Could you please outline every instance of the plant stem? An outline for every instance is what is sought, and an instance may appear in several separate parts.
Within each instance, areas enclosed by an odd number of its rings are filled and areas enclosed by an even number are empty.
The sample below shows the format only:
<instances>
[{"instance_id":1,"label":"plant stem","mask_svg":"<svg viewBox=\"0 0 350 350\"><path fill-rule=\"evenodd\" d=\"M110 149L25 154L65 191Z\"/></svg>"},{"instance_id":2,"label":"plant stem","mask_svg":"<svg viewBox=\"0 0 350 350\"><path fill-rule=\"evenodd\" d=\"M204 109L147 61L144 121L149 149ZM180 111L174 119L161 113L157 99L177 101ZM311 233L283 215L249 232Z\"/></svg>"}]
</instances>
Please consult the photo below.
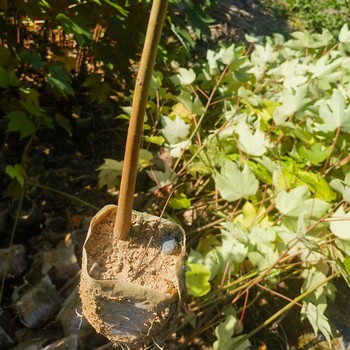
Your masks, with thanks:
<instances>
[{"instance_id":1,"label":"plant stem","mask_svg":"<svg viewBox=\"0 0 350 350\"><path fill-rule=\"evenodd\" d=\"M139 69L134 92L130 122L128 132L121 182L117 213L114 229L114 239L126 240L128 235L131 224L133 202L138 166L138 159L143 130L144 117L146 110L149 88L152 76L159 41L166 13L168 0L154 0L152 7Z\"/></svg>"}]
</instances>

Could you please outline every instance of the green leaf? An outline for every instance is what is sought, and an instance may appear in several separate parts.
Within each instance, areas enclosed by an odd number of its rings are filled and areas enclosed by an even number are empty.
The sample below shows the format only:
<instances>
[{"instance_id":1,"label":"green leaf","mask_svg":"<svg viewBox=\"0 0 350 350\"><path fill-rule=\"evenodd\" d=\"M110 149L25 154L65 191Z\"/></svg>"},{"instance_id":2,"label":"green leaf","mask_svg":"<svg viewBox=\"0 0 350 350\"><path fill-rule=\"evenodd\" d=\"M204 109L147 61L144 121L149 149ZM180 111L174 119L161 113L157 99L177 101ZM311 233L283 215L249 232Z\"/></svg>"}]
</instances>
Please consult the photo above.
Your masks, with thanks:
<instances>
[{"instance_id":1,"label":"green leaf","mask_svg":"<svg viewBox=\"0 0 350 350\"><path fill-rule=\"evenodd\" d=\"M321 143L319 142L315 142L317 143L312 144L310 148L306 148L304 145L300 147L299 152L300 157L308 161L313 165L317 166L321 165L322 162L328 158L330 151L331 146L325 146Z\"/></svg>"},{"instance_id":2,"label":"green leaf","mask_svg":"<svg viewBox=\"0 0 350 350\"><path fill-rule=\"evenodd\" d=\"M215 334L217 338L213 345L213 349L216 350L228 350L233 349L232 347L235 342L234 338L233 340L233 335L235 334L235 330L238 324L239 324L239 320L234 316L232 315L228 315L215 329Z\"/></svg>"},{"instance_id":3,"label":"green leaf","mask_svg":"<svg viewBox=\"0 0 350 350\"><path fill-rule=\"evenodd\" d=\"M20 81L17 77L14 71L8 71L4 69L4 68L0 66L0 87L3 88L7 88L11 86L18 86L20 85Z\"/></svg>"},{"instance_id":4,"label":"green leaf","mask_svg":"<svg viewBox=\"0 0 350 350\"><path fill-rule=\"evenodd\" d=\"M98 102L96 103L101 104L107 101L110 95L112 89L109 83L105 82L103 82L98 85L92 87L91 90L91 100L94 102Z\"/></svg>"},{"instance_id":5,"label":"green leaf","mask_svg":"<svg viewBox=\"0 0 350 350\"><path fill-rule=\"evenodd\" d=\"M36 53L30 53L29 51L25 50L23 50L20 54L20 55L24 62L31 66L35 69L41 70L42 69L47 65L47 62L43 61L41 55Z\"/></svg>"},{"instance_id":6,"label":"green leaf","mask_svg":"<svg viewBox=\"0 0 350 350\"><path fill-rule=\"evenodd\" d=\"M195 80L196 79L196 75L193 69L178 68L178 77L181 84L181 85L185 85L184 86L192 84Z\"/></svg>"},{"instance_id":7,"label":"green leaf","mask_svg":"<svg viewBox=\"0 0 350 350\"><path fill-rule=\"evenodd\" d=\"M171 183L175 179L176 179L176 172L165 163L165 171L151 170L146 170L146 172L151 179L155 182L156 182L157 186L156 188L163 187Z\"/></svg>"},{"instance_id":8,"label":"green leaf","mask_svg":"<svg viewBox=\"0 0 350 350\"><path fill-rule=\"evenodd\" d=\"M165 140L166 139L162 136L145 136L144 138L147 142L155 144L160 146L164 144Z\"/></svg>"},{"instance_id":9,"label":"green leaf","mask_svg":"<svg viewBox=\"0 0 350 350\"><path fill-rule=\"evenodd\" d=\"M162 116L162 121L163 127L162 132L164 136L169 144L175 144L185 139L188 135L190 127L190 125L185 122L180 116L176 115L174 119L171 118L166 116Z\"/></svg>"},{"instance_id":10,"label":"green leaf","mask_svg":"<svg viewBox=\"0 0 350 350\"><path fill-rule=\"evenodd\" d=\"M191 200L187 198L185 194L183 193L176 195L174 198L170 199L169 204L170 207L174 209L186 209L190 207L191 205Z\"/></svg>"},{"instance_id":11,"label":"green leaf","mask_svg":"<svg viewBox=\"0 0 350 350\"><path fill-rule=\"evenodd\" d=\"M139 170L141 170L147 167L152 165L153 155L151 152L145 149L140 149L139 152L139 157L138 162L139 166Z\"/></svg>"},{"instance_id":12,"label":"green leaf","mask_svg":"<svg viewBox=\"0 0 350 350\"><path fill-rule=\"evenodd\" d=\"M199 297L206 295L210 291L211 287L209 280L211 273L209 269L205 265L201 264L187 264L189 269L186 273L186 281L188 292L189 294L194 296Z\"/></svg>"},{"instance_id":13,"label":"green leaf","mask_svg":"<svg viewBox=\"0 0 350 350\"><path fill-rule=\"evenodd\" d=\"M218 256L220 262L221 270L222 274L227 266L234 262L240 264L247 257L248 249L247 245L240 240L247 240L247 236L246 232L237 225L231 222L225 222L220 225L222 226L221 233L222 246L217 248Z\"/></svg>"},{"instance_id":14,"label":"green leaf","mask_svg":"<svg viewBox=\"0 0 350 350\"><path fill-rule=\"evenodd\" d=\"M23 138L29 136L33 134L35 130L35 124L32 122L24 111L13 111L6 117L10 119L7 130L7 132L14 132L18 131L20 133L20 137Z\"/></svg>"},{"instance_id":15,"label":"green leaf","mask_svg":"<svg viewBox=\"0 0 350 350\"><path fill-rule=\"evenodd\" d=\"M303 308L301 314L308 319L315 333L321 332L331 347L332 332L330 325L328 320L324 314L325 310L328 305L320 303L316 305L310 303L303 303Z\"/></svg>"},{"instance_id":16,"label":"green leaf","mask_svg":"<svg viewBox=\"0 0 350 350\"><path fill-rule=\"evenodd\" d=\"M256 157L261 156L267 151L267 147L269 147L269 143L265 136L264 132L258 129L253 133L251 129L245 121L241 121L243 122L238 123L235 129L238 134L239 138L239 145L243 152Z\"/></svg>"},{"instance_id":17,"label":"green leaf","mask_svg":"<svg viewBox=\"0 0 350 350\"><path fill-rule=\"evenodd\" d=\"M330 187L332 188L336 191L342 194L343 200L349 204L350 204L350 187L343 181L339 179L332 179L330 183Z\"/></svg>"},{"instance_id":18,"label":"green leaf","mask_svg":"<svg viewBox=\"0 0 350 350\"><path fill-rule=\"evenodd\" d=\"M218 190L222 198L230 202L235 201L242 198L255 195L258 190L259 185L259 181L257 180L247 164L246 163L242 172L241 172L236 164L236 163L226 160L225 163L221 169L221 173L217 173L213 176Z\"/></svg>"},{"instance_id":19,"label":"green leaf","mask_svg":"<svg viewBox=\"0 0 350 350\"><path fill-rule=\"evenodd\" d=\"M328 202L336 199L336 194L328 184L326 180L317 173L313 172L298 170L296 173L297 177L301 180L308 185L311 192L315 194L315 197Z\"/></svg>"},{"instance_id":20,"label":"green leaf","mask_svg":"<svg viewBox=\"0 0 350 350\"><path fill-rule=\"evenodd\" d=\"M97 170L99 170L99 176L98 187L101 188L105 186L106 184L108 189L113 187L118 186L120 179L121 174L122 174L123 163L122 161L118 161L111 159L105 159L104 162Z\"/></svg>"},{"instance_id":21,"label":"green leaf","mask_svg":"<svg viewBox=\"0 0 350 350\"><path fill-rule=\"evenodd\" d=\"M47 77L47 80L50 86L57 90L59 92L65 97L67 97L67 94L73 96L74 92L70 84L71 79L69 75L63 66L55 65L49 68L50 73Z\"/></svg>"},{"instance_id":22,"label":"green leaf","mask_svg":"<svg viewBox=\"0 0 350 350\"><path fill-rule=\"evenodd\" d=\"M62 115L60 114L56 114L55 116L55 120L59 126L65 130L71 137L72 134L72 127L68 119Z\"/></svg>"},{"instance_id":23,"label":"green leaf","mask_svg":"<svg viewBox=\"0 0 350 350\"><path fill-rule=\"evenodd\" d=\"M340 42L346 44L350 44L350 32L349 30L348 25L347 23L343 25L339 33L339 34L338 38Z\"/></svg>"},{"instance_id":24,"label":"green leaf","mask_svg":"<svg viewBox=\"0 0 350 350\"><path fill-rule=\"evenodd\" d=\"M284 89L281 96L281 101L282 105L275 110L273 117L274 122L278 125L283 123L291 116L300 111L304 109L311 100L307 97L309 89L309 85L305 84L296 88L295 90Z\"/></svg>"},{"instance_id":25,"label":"green leaf","mask_svg":"<svg viewBox=\"0 0 350 350\"><path fill-rule=\"evenodd\" d=\"M21 98L20 102L22 106L28 113L28 114L36 116L43 116L44 112L43 108L40 107L40 103L39 98L40 95L38 91L34 89L22 89L21 92Z\"/></svg>"},{"instance_id":26,"label":"green leaf","mask_svg":"<svg viewBox=\"0 0 350 350\"><path fill-rule=\"evenodd\" d=\"M19 183L23 189L26 177L25 171L21 164L15 164L14 166L8 165L5 170L5 171L12 179L16 179Z\"/></svg>"},{"instance_id":27,"label":"green leaf","mask_svg":"<svg viewBox=\"0 0 350 350\"><path fill-rule=\"evenodd\" d=\"M339 128L345 132L350 133L350 105L347 104L343 95L338 89L335 89L330 100L322 100L320 107L319 113L322 120L323 120L323 124L319 126L319 130L326 132L333 132Z\"/></svg>"},{"instance_id":28,"label":"green leaf","mask_svg":"<svg viewBox=\"0 0 350 350\"><path fill-rule=\"evenodd\" d=\"M333 234L342 240L350 241L350 212L346 213L345 212L343 206L340 206L332 215L328 220L330 223L330 229Z\"/></svg>"},{"instance_id":29,"label":"green leaf","mask_svg":"<svg viewBox=\"0 0 350 350\"><path fill-rule=\"evenodd\" d=\"M90 31L89 30L86 25L84 27L77 22L62 13L59 13L56 17L56 19L62 26L64 30L67 34L74 34L75 38L79 45L83 45L86 41L86 39L90 40L92 36Z\"/></svg>"},{"instance_id":30,"label":"green leaf","mask_svg":"<svg viewBox=\"0 0 350 350\"><path fill-rule=\"evenodd\" d=\"M309 190L307 186L300 186L293 189L289 192L283 190L278 193L275 200L276 208L284 215L289 217L298 218L302 214L308 217L321 218L324 213L326 212L329 207L328 204L318 199L309 198L310 196Z\"/></svg>"}]
</instances>

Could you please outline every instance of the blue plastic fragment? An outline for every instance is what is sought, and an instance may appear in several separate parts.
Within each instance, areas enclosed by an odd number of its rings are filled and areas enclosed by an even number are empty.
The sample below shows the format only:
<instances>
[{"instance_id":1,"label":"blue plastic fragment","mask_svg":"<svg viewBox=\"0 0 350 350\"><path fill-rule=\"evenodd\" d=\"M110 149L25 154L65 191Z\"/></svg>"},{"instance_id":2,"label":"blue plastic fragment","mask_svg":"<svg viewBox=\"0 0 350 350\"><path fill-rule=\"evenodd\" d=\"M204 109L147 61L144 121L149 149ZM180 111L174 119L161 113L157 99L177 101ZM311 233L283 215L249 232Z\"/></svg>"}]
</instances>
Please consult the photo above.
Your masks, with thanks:
<instances>
[{"instance_id":1,"label":"blue plastic fragment","mask_svg":"<svg viewBox=\"0 0 350 350\"><path fill-rule=\"evenodd\" d=\"M175 238L170 236L163 236L162 239L161 253L167 255L172 255L176 253L177 252L178 244Z\"/></svg>"}]
</instances>

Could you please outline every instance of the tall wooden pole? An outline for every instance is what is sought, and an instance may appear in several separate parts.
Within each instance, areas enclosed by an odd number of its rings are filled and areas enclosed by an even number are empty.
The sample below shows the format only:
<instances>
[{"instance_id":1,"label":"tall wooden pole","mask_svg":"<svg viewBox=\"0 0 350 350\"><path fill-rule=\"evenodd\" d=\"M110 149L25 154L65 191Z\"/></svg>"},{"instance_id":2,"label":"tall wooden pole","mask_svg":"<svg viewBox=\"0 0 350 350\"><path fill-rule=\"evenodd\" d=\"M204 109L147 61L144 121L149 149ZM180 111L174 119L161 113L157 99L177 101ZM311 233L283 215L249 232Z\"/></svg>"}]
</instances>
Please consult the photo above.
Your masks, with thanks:
<instances>
[{"instance_id":1,"label":"tall wooden pole","mask_svg":"<svg viewBox=\"0 0 350 350\"><path fill-rule=\"evenodd\" d=\"M131 224L133 204L138 164L139 151L142 139L144 119L148 98L148 94L159 42L166 14L168 0L154 0L152 6L143 50L133 98L132 108L126 146L121 182L117 213L114 229L114 239L126 240L128 236Z\"/></svg>"}]
</instances>

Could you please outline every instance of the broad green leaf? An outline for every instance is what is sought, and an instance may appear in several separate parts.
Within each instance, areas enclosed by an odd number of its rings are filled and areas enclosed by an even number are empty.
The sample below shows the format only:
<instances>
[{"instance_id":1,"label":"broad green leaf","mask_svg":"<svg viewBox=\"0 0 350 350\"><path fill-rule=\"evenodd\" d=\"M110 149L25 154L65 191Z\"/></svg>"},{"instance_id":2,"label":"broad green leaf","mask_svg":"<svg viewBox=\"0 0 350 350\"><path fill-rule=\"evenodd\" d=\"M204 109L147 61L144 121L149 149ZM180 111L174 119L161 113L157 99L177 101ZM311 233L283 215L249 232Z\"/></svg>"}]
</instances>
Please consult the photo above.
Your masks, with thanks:
<instances>
[{"instance_id":1,"label":"broad green leaf","mask_svg":"<svg viewBox=\"0 0 350 350\"><path fill-rule=\"evenodd\" d=\"M2 67L0 65L0 88L7 88L11 86L18 86L20 85L20 81L17 77L15 72L6 70Z\"/></svg>"},{"instance_id":2,"label":"broad green leaf","mask_svg":"<svg viewBox=\"0 0 350 350\"><path fill-rule=\"evenodd\" d=\"M236 164L236 163L226 160L224 164L221 169L221 173L215 173L214 178L217 188L222 198L230 202L240 199L245 197L254 196L258 190L259 185L259 181L257 180L247 164L245 164L244 168L241 172Z\"/></svg>"},{"instance_id":3,"label":"broad green leaf","mask_svg":"<svg viewBox=\"0 0 350 350\"><path fill-rule=\"evenodd\" d=\"M268 147L270 146L268 141L265 136L264 132L258 129L253 133L251 129L248 124L244 120L237 125L235 129L238 134L239 138L239 145L243 152L253 156L261 156L266 153Z\"/></svg>"},{"instance_id":4,"label":"broad green leaf","mask_svg":"<svg viewBox=\"0 0 350 350\"><path fill-rule=\"evenodd\" d=\"M303 308L301 314L308 319L315 333L321 332L331 347L331 340L333 337L330 325L328 320L324 314L327 305L319 303L320 304L315 305L309 302L310 303L303 303Z\"/></svg>"},{"instance_id":5,"label":"broad green leaf","mask_svg":"<svg viewBox=\"0 0 350 350\"><path fill-rule=\"evenodd\" d=\"M171 118L166 116L162 116L162 121L163 127L162 132L164 136L169 144L175 144L185 139L188 135L190 127L190 125L185 122L180 116L176 115L174 119Z\"/></svg>"},{"instance_id":6,"label":"broad green leaf","mask_svg":"<svg viewBox=\"0 0 350 350\"><path fill-rule=\"evenodd\" d=\"M140 149L139 152L139 161L138 159L139 166L139 170L141 170L149 166L153 165L152 161L154 157L153 158L153 154L149 151L145 149Z\"/></svg>"},{"instance_id":7,"label":"broad green leaf","mask_svg":"<svg viewBox=\"0 0 350 350\"><path fill-rule=\"evenodd\" d=\"M222 246L217 248L218 256L220 263L221 268L221 272L223 273L228 263L229 267L232 263L241 263L247 257L248 249L247 244L240 242L247 240L247 233L245 232L238 226L230 222L225 222L222 224L221 235Z\"/></svg>"},{"instance_id":8,"label":"broad green leaf","mask_svg":"<svg viewBox=\"0 0 350 350\"><path fill-rule=\"evenodd\" d=\"M255 50L253 51L251 59L252 59L252 62L255 62L260 65L268 63L272 63L276 61L278 57L278 52L273 48L269 42L268 42L264 45L266 46L259 45L255 45Z\"/></svg>"},{"instance_id":9,"label":"broad green leaf","mask_svg":"<svg viewBox=\"0 0 350 350\"><path fill-rule=\"evenodd\" d=\"M67 94L73 96L74 92L70 84L71 79L69 75L63 66L55 65L54 65L49 68L50 73L47 77L47 80L50 86L54 88L59 92L65 97L67 97Z\"/></svg>"},{"instance_id":10,"label":"broad green leaf","mask_svg":"<svg viewBox=\"0 0 350 350\"><path fill-rule=\"evenodd\" d=\"M347 22L346 24L343 25L339 33L339 34L338 38L341 43L348 44L350 43L350 33Z\"/></svg>"},{"instance_id":11,"label":"broad green leaf","mask_svg":"<svg viewBox=\"0 0 350 350\"><path fill-rule=\"evenodd\" d=\"M58 125L62 128L70 135L72 135L72 127L68 119L62 115L60 114L56 114L55 117L55 119Z\"/></svg>"},{"instance_id":12,"label":"broad green leaf","mask_svg":"<svg viewBox=\"0 0 350 350\"><path fill-rule=\"evenodd\" d=\"M25 171L21 164L16 164L13 166L10 165L6 166L5 172L13 179L16 179L23 188L26 177Z\"/></svg>"},{"instance_id":13,"label":"broad green leaf","mask_svg":"<svg viewBox=\"0 0 350 350\"><path fill-rule=\"evenodd\" d=\"M192 84L195 80L196 79L196 75L193 69L178 68L178 77L182 86L183 84L184 86Z\"/></svg>"},{"instance_id":14,"label":"broad green leaf","mask_svg":"<svg viewBox=\"0 0 350 350\"><path fill-rule=\"evenodd\" d=\"M176 179L176 175L175 171L166 164L165 165L165 171L151 170L146 170L146 172L151 179L155 182L156 182L157 186L155 189L160 188L158 187L163 187L170 184Z\"/></svg>"},{"instance_id":15,"label":"broad green leaf","mask_svg":"<svg viewBox=\"0 0 350 350\"><path fill-rule=\"evenodd\" d=\"M120 177L122 173L123 163L122 161L118 161L111 159L105 159L104 162L97 170L99 170L99 176L98 187L101 188L105 186L106 185L108 189L119 185L120 179Z\"/></svg>"},{"instance_id":16,"label":"broad green leaf","mask_svg":"<svg viewBox=\"0 0 350 350\"><path fill-rule=\"evenodd\" d=\"M348 256L344 259L343 263L348 273L350 274L350 256Z\"/></svg>"},{"instance_id":17,"label":"broad green leaf","mask_svg":"<svg viewBox=\"0 0 350 350\"><path fill-rule=\"evenodd\" d=\"M342 73L338 70L342 62L342 59L340 58L333 60L329 54L326 54L319 58L314 65L309 65L308 71L312 74L311 78L314 79L324 79L330 81L334 81L335 76L336 77L340 77ZM335 73L335 75L331 74Z\"/></svg>"},{"instance_id":18,"label":"broad green leaf","mask_svg":"<svg viewBox=\"0 0 350 350\"><path fill-rule=\"evenodd\" d=\"M173 208L174 209L186 209L190 207L191 205L191 200L187 198L185 194L183 193L181 193L170 199L169 203L169 207Z\"/></svg>"},{"instance_id":19,"label":"broad green leaf","mask_svg":"<svg viewBox=\"0 0 350 350\"><path fill-rule=\"evenodd\" d=\"M41 116L45 113L43 109L40 105L39 97L40 95L38 91L34 89L22 89L21 92L21 98L20 102L22 106L28 113L28 114L36 116Z\"/></svg>"},{"instance_id":20,"label":"broad green leaf","mask_svg":"<svg viewBox=\"0 0 350 350\"><path fill-rule=\"evenodd\" d=\"M317 143L312 144L310 148L306 148L304 145L300 147L299 151L299 155L304 159L308 161L313 165L320 166L323 161L327 159L330 153L330 146L325 146L321 143L319 142L315 142Z\"/></svg>"},{"instance_id":21,"label":"broad green leaf","mask_svg":"<svg viewBox=\"0 0 350 350\"><path fill-rule=\"evenodd\" d=\"M321 218L324 213L326 212L329 207L327 203L316 198L309 198L310 194L307 186L300 186L295 188L288 192L284 190L280 191L277 195L275 201L276 207L279 211L282 214L290 217L297 218L302 214L308 217Z\"/></svg>"},{"instance_id":22,"label":"broad green leaf","mask_svg":"<svg viewBox=\"0 0 350 350\"><path fill-rule=\"evenodd\" d=\"M198 97L197 96L193 97L193 96L190 92L183 90L178 98L178 100L185 108L187 112L186 115L190 115L194 114L201 115L204 110L202 103ZM186 114L180 114L183 116Z\"/></svg>"},{"instance_id":23,"label":"broad green leaf","mask_svg":"<svg viewBox=\"0 0 350 350\"><path fill-rule=\"evenodd\" d=\"M188 271L186 271L186 281L188 294L198 297L203 296L210 292L211 286L209 280L211 274L209 269L205 265L201 264L187 264L188 268Z\"/></svg>"},{"instance_id":24,"label":"broad green leaf","mask_svg":"<svg viewBox=\"0 0 350 350\"><path fill-rule=\"evenodd\" d=\"M238 350L242 350L247 349L251 346L249 340L245 340L239 345L234 345L239 342L240 342L243 335L236 337L232 337L237 333L237 329L241 328L239 320L233 315L227 315L223 321L215 328L215 335L217 339L213 344L213 350L231 350L233 349Z\"/></svg>"},{"instance_id":25,"label":"broad green leaf","mask_svg":"<svg viewBox=\"0 0 350 350\"><path fill-rule=\"evenodd\" d=\"M284 89L281 96L281 100L282 105L275 110L273 117L274 122L278 125L283 123L291 116L300 111L304 109L311 100L307 97L309 89L309 85L305 84L296 88L293 92L293 90Z\"/></svg>"},{"instance_id":26,"label":"broad green leaf","mask_svg":"<svg viewBox=\"0 0 350 350\"><path fill-rule=\"evenodd\" d=\"M23 50L20 54L20 55L24 62L31 66L35 69L37 69L39 70L44 68L47 64L47 62L43 61L43 60L40 54L34 53L30 53L29 51L25 50Z\"/></svg>"},{"instance_id":27,"label":"broad green leaf","mask_svg":"<svg viewBox=\"0 0 350 350\"><path fill-rule=\"evenodd\" d=\"M305 183L307 184L312 193L314 193L316 197L327 202L332 201L336 199L336 194L328 184L326 180L317 173L308 171L298 170L296 173L297 177Z\"/></svg>"},{"instance_id":28,"label":"broad green leaf","mask_svg":"<svg viewBox=\"0 0 350 350\"><path fill-rule=\"evenodd\" d=\"M146 136L144 137L147 142L155 144L161 146L164 144L165 140L166 139L162 136Z\"/></svg>"},{"instance_id":29,"label":"broad green leaf","mask_svg":"<svg viewBox=\"0 0 350 350\"><path fill-rule=\"evenodd\" d=\"M186 140L178 143L169 145L170 151L170 155L175 158L181 157L183 151L188 149L191 143L190 144L190 140Z\"/></svg>"},{"instance_id":30,"label":"broad green leaf","mask_svg":"<svg viewBox=\"0 0 350 350\"><path fill-rule=\"evenodd\" d=\"M67 34L74 34L75 38L79 45L83 45L86 41L87 40L85 39L90 40L92 36L90 31L87 27L87 25L83 26L82 24L78 23L77 18L70 18L66 15L62 13L59 13L56 17L56 19L62 26L64 30Z\"/></svg>"},{"instance_id":31,"label":"broad green leaf","mask_svg":"<svg viewBox=\"0 0 350 350\"><path fill-rule=\"evenodd\" d=\"M319 126L319 130L326 132L333 132L339 128L345 132L350 133L350 105L347 105L344 97L341 92L337 89L335 89L330 100L322 100L320 107L319 113L322 120L323 120L323 124Z\"/></svg>"},{"instance_id":32,"label":"broad green leaf","mask_svg":"<svg viewBox=\"0 0 350 350\"><path fill-rule=\"evenodd\" d=\"M299 31L291 33L291 36L293 39L288 40L285 44L286 47L289 47L294 49L307 48L313 48L315 44L315 43L310 32L306 31L304 32Z\"/></svg>"},{"instance_id":33,"label":"broad green leaf","mask_svg":"<svg viewBox=\"0 0 350 350\"><path fill-rule=\"evenodd\" d=\"M339 179L332 179L330 183L330 187L334 189L336 191L342 194L343 200L349 204L350 204L350 187L343 181Z\"/></svg>"},{"instance_id":34,"label":"broad green leaf","mask_svg":"<svg viewBox=\"0 0 350 350\"><path fill-rule=\"evenodd\" d=\"M13 111L6 117L10 120L8 124L7 132L12 132L17 131L20 133L20 137L23 138L33 134L35 130L35 124L32 122L24 111Z\"/></svg>"},{"instance_id":35,"label":"broad green leaf","mask_svg":"<svg viewBox=\"0 0 350 350\"><path fill-rule=\"evenodd\" d=\"M91 90L91 100L94 102L98 102L96 103L101 104L107 101L110 95L112 89L109 83L107 82L103 82L98 85L92 87Z\"/></svg>"},{"instance_id":36,"label":"broad green leaf","mask_svg":"<svg viewBox=\"0 0 350 350\"><path fill-rule=\"evenodd\" d=\"M253 251L248 253L248 258L253 265L256 266L259 271L263 271L275 264L278 259L279 255L279 254L276 250L270 249L265 253L262 253L257 251Z\"/></svg>"},{"instance_id":37,"label":"broad green leaf","mask_svg":"<svg viewBox=\"0 0 350 350\"><path fill-rule=\"evenodd\" d=\"M349 241L350 239L350 212L346 213L345 212L343 206L340 206L332 215L328 220L330 223L330 229L333 234L339 238L343 240Z\"/></svg>"},{"instance_id":38,"label":"broad green leaf","mask_svg":"<svg viewBox=\"0 0 350 350\"><path fill-rule=\"evenodd\" d=\"M94 73L89 75L82 85L84 87L90 87L99 86L97 85L101 84L102 79L102 75L100 74Z\"/></svg>"},{"instance_id":39,"label":"broad green leaf","mask_svg":"<svg viewBox=\"0 0 350 350\"><path fill-rule=\"evenodd\" d=\"M321 284L326 280L327 276L324 273L318 270L317 270L315 266L314 266L310 269L306 269L301 273L301 277L305 280L301 288L301 293L303 293L320 285L314 292L315 295L317 299L321 296L324 290L325 284Z\"/></svg>"}]
</instances>

